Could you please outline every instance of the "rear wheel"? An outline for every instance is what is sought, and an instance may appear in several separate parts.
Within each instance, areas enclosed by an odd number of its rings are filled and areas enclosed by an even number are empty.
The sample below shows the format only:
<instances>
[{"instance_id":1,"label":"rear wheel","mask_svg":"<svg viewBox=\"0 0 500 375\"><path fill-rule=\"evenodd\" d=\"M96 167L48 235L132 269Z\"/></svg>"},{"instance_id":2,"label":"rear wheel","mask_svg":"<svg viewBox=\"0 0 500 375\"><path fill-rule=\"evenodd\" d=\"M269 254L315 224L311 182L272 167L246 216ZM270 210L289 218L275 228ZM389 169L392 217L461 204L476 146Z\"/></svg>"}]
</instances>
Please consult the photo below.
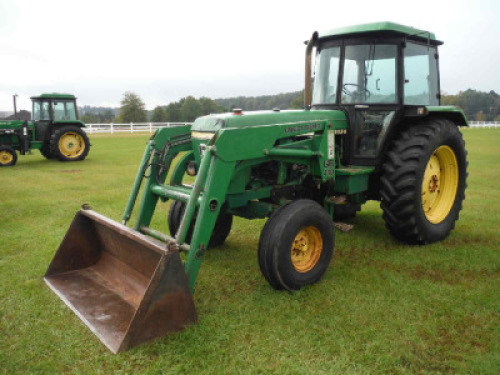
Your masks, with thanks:
<instances>
[{"instance_id":1,"label":"rear wheel","mask_svg":"<svg viewBox=\"0 0 500 375\"><path fill-rule=\"evenodd\" d=\"M51 153L50 148L50 143L47 141L45 141L40 149L40 152L44 157L48 159L52 159L56 157Z\"/></svg>"},{"instance_id":2,"label":"rear wheel","mask_svg":"<svg viewBox=\"0 0 500 375\"><path fill-rule=\"evenodd\" d=\"M17 154L15 150L12 147L4 145L5 146L0 146L0 167L10 166L14 166L16 164L17 160Z\"/></svg>"},{"instance_id":3,"label":"rear wheel","mask_svg":"<svg viewBox=\"0 0 500 375\"><path fill-rule=\"evenodd\" d=\"M229 234L232 226L233 216L227 213L223 207L220 212L209 242L209 247L214 247L222 245L225 241ZM179 201L174 201L171 205L168 218L168 223L170 232L173 237L175 236L179 227L185 210L186 204ZM185 240L187 243L191 243L191 239L193 234L196 214L193 219Z\"/></svg>"},{"instance_id":4,"label":"rear wheel","mask_svg":"<svg viewBox=\"0 0 500 375\"><path fill-rule=\"evenodd\" d=\"M58 128L52 133L50 141L50 152L61 161L75 161L84 160L88 153L90 148L90 142L85 132L78 126L71 125Z\"/></svg>"},{"instance_id":5,"label":"rear wheel","mask_svg":"<svg viewBox=\"0 0 500 375\"><path fill-rule=\"evenodd\" d=\"M296 290L319 281L328 268L333 254L334 246L334 228L332 220L325 210L316 202L306 199L300 199L292 202L278 209L269 219L266 223L260 237L258 255L260 269L265 278L274 289L281 289Z\"/></svg>"},{"instance_id":6,"label":"rear wheel","mask_svg":"<svg viewBox=\"0 0 500 375\"><path fill-rule=\"evenodd\" d=\"M467 171L467 153L462 136L456 125L445 119L430 119L414 125L401 133L388 152L381 179L381 205L386 226L394 237L409 244L424 244L442 240L449 235L458 219L465 195Z\"/></svg>"}]
</instances>

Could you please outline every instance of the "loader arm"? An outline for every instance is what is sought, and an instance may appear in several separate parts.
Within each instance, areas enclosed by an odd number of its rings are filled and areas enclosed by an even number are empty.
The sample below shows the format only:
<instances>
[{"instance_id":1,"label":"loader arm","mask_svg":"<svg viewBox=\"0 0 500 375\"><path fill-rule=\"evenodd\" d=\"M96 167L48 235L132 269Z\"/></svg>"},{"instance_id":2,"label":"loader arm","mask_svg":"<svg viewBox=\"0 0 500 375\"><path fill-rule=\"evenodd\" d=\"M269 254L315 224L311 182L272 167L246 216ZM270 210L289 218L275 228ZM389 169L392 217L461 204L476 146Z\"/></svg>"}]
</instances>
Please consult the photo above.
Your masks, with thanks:
<instances>
[{"instance_id":1,"label":"loader arm","mask_svg":"<svg viewBox=\"0 0 500 375\"><path fill-rule=\"evenodd\" d=\"M227 193L234 175L237 163L255 160L264 161L276 160L289 162L311 160L321 172L322 181L334 178L334 143L332 126L329 121L306 121L255 127L220 129L205 146L199 169L193 187L178 184L182 169L174 167L170 184L164 183L172 162L177 154L184 151L196 152L188 142L183 142L189 133L189 127L167 128L160 129L148 143L124 216L129 219L142 179L146 179L143 195L134 229L140 232L167 242L172 246L188 251L185 264L185 268L190 290L194 293L195 282L216 221L221 208L226 202ZM159 233L149 227L159 198L177 200L186 203L186 208L178 230L174 237ZM305 134L315 134L313 149L301 146L300 142L274 147L279 140ZM194 219L194 229L191 244L185 244L187 233ZM193 157L188 153L181 161L181 165ZM149 166L149 171L146 178L144 172Z\"/></svg>"}]
</instances>

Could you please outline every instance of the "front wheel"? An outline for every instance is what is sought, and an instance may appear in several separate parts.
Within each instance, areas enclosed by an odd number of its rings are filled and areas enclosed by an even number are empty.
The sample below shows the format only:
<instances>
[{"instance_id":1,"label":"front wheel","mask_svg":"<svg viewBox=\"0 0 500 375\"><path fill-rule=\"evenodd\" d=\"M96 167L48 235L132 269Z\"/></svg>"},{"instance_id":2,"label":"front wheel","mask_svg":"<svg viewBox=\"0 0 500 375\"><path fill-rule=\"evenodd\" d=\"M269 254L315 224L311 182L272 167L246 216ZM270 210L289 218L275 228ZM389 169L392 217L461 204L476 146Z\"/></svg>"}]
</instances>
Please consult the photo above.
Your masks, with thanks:
<instances>
[{"instance_id":1,"label":"front wheel","mask_svg":"<svg viewBox=\"0 0 500 375\"><path fill-rule=\"evenodd\" d=\"M467 172L467 153L462 136L456 125L446 119L429 119L413 125L399 135L390 148L385 161L381 178L381 205L386 226L394 237L409 244L425 244L439 241L448 236L458 219L465 195Z\"/></svg>"},{"instance_id":2,"label":"front wheel","mask_svg":"<svg viewBox=\"0 0 500 375\"><path fill-rule=\"evenodd\" d=\"M69 126L65 126L58 128L52 133L50 141L50 152L61 161L77 161L84 160L88 153L90 148L90 142L85 132L78 126L71 125Z\"/></svg>"},{"instance_id":3,"label":"front wheel","mask_svg":"<svg viewBox=\"0 0 500 375\"><path fill-rule=\"evenodd\" d=\"M233 220L233 216L225 211L224 206L220 211L211 236L208 247L214 247L221 246L229 235L231 230ZM174 201L170 207L168 218L168 225L172 238L176 235L186 208L186 204L180 201ZM185 240L187 243L191 243L191 239L194 231L194 224L196 220L196 212L191 222L191 225L189 229Z\"/></svg>"},{"instance_id":4,"label":"front wheel","mask_svg":"<svg viewBox=\"0 0 500 375\"><path fill-rule=\"evenodd\" d=\"M274 289L296 290L319 281L327 270L333 254L334 246L334 228L332 219L323 208L316 202L306 199L299 199L279 208L267 221L260 236L258 255L260 269L265 278Z\"/></svg>"},{"instance_id":5,"label":"front wheel","mask_svg":"<svg viewBox=\"0 0 500 375\"><path fill-rule=\"evenodd\" d=\"M13 166L16 164L17 160L17 156L16 152L12 147L4 145L5 146L0 146L0 167Z\"/></svg>"}]
</instances>

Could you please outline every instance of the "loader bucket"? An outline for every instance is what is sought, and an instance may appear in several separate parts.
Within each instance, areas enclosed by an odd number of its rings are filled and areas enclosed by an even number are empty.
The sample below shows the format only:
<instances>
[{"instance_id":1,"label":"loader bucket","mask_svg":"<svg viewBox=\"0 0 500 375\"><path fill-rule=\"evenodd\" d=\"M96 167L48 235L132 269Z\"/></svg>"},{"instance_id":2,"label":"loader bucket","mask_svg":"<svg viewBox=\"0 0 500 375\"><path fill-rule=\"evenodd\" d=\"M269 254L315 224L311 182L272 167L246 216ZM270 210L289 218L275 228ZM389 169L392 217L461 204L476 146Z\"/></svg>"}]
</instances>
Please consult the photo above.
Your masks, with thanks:
<instances>
[{"instance_id":1,"label":"loader bucket","mask_svg":"<svg viewBox=\"0 0 500 375\"><path fill-rule=\"evenodd\" d=\"M78 316L90 329L114 354L144 342L152 340L181 329L197 320L196 312L183 266L178 251L166 249L164 244L143 235L123 225L117 223L91 210L82 209L76 215L44 277L46 283Z\"/></svg>"}]
</instances>

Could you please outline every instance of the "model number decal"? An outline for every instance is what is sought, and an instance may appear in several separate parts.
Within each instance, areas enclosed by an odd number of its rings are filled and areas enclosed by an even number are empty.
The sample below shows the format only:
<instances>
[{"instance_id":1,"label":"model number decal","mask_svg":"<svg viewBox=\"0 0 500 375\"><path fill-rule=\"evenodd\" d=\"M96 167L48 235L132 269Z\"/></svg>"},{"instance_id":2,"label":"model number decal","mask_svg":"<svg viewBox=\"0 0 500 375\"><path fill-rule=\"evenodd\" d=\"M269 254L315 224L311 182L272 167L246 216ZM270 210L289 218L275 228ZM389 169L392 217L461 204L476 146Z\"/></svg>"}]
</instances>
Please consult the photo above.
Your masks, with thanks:
<instances>
[{"instance_id":1,"label":"model number decal","mask_svg":"<svg viewBox=\"0 0 500 375\"><path fill-rule=\"evenodd\" d=\"M328 130L328 157L329 159L333 159L335 154L334 134L334 131L332 130Z\"/></svg>"},{"instance_id":2,"label":"model number decal","mask_svg":"<svg viewBox=\"0 0 500 375\"><path fill-rule=\"evenodd\" d=\"M313 123L315 124L298 125L285 128L285 133L292 133L304 131L309 131L320 130L321 128L321 123Z\"/></svg>"}]
</instances>

